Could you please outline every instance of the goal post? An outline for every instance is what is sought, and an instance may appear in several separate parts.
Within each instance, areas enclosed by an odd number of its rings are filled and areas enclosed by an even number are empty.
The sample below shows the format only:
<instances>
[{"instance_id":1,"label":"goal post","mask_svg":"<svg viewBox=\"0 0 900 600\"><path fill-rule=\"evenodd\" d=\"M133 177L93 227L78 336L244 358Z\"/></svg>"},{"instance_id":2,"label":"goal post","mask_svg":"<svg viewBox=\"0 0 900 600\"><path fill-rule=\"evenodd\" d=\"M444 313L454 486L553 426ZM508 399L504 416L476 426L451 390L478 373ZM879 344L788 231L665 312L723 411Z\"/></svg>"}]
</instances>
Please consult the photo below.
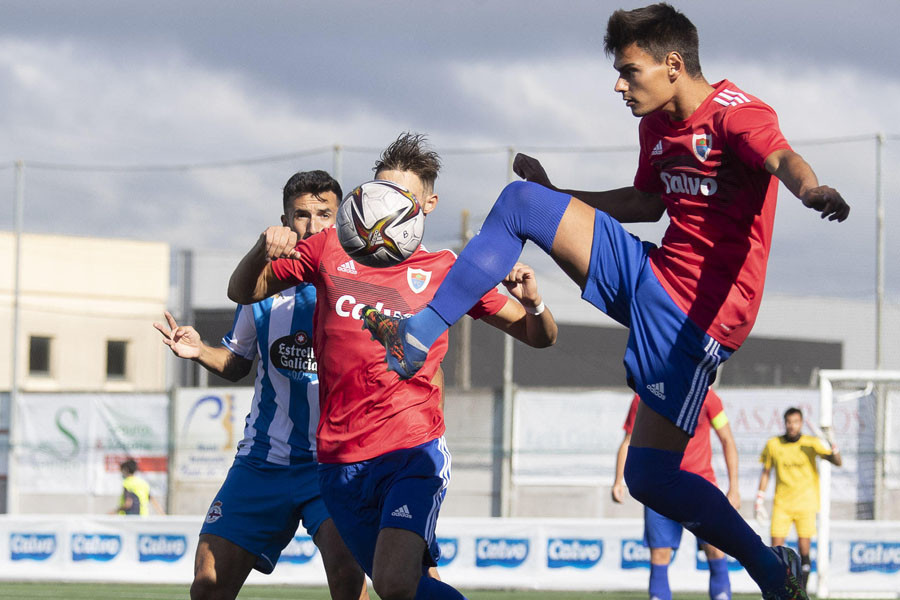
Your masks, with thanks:
<instances>
[{"instance_id":1,"label":"goal post","mask_svg":"<svg viewBox=\"0 0 900 600\"><path fill-rule=\"evenodd\" d=\"M892 443L889 439L890 431L886 388L900 387L900 371L870 370L820 370L819 375L819 428L825 431L832 430L834 423L834 408L836 403L848 400L856 400L874 394L875 400L873 419L875 425L874 462L873 517L879 519L885 471L885 448ZM831 584L831 558L829 550L831 546L832 482L832 466L830 462L822 460L819 466L820 490L821 501L818 534L817 571L817 598L846 597L847 590L834 590Z\"/></svg>"}]
</instances>

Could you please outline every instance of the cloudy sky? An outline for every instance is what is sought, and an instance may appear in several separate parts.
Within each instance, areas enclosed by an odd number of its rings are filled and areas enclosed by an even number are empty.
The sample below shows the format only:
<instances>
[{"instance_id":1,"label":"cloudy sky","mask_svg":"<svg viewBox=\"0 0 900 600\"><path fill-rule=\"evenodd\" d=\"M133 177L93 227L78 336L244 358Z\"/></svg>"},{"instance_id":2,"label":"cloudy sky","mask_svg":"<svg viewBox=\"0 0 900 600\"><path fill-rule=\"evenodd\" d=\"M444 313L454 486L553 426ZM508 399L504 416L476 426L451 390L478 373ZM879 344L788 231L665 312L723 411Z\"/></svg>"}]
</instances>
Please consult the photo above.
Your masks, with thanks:
<instances>
[{"instance_id":1,"label":"cloudy sky","mask_svg":"<svg viewBox=\"0 0 900 600\"><path fill-rule=\"evenodd\" d=\"M602 51L602 33L611 10L641 5L634 2L505 0L338 1L165 2L6 0L0 21L0 186L0 228L12 229L13 160L26 161L26 231L164 240L176 247L227 255L245 250L280 211L280 187L295 169L337 169L345 189L367 179L377 152L403 130L425 132L446 161L438 186L442 207L427 225L429 246L447 246L459 234L461 210L470 210L476 227L506 180L508 146L539 156L558 185L602 190L629 184L635 167L636 122L612 90L615 74ZM888 219L888 290L895 301L900 293L900 217L895 199L900 191L900 127L894 119L900 102L900 68L895 41L900 2L764 1L692 2L676 3L700 29L702 67L709 82L727 78L776 107L785 133L817 170L820 180L839 189L852 205L851 219L843 224L823 223L784 190L780 199L767 289L774 292L868 298L874 293L875 133L885 132L883 187ZM641 236L658 241L664 225L634 227ZM149 169L253 161L221 168ZM816 140L851 137L862 140L819 145ZM344 147L337 162L331 148L337 143Z\"/></svg>"}]
</instances>

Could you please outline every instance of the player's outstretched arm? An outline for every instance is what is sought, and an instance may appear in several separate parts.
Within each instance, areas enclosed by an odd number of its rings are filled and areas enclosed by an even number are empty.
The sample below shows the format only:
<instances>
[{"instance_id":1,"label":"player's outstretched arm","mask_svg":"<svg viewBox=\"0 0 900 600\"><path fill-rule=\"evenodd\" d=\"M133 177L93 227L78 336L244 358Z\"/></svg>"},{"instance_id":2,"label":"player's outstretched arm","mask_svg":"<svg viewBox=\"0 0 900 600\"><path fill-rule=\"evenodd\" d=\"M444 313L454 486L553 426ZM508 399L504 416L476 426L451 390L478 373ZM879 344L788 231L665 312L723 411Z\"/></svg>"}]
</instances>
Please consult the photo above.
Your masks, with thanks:
<instances>
[{"instance_id":1,"label":"player's outstretched arm","mask_svg":"<svg viewBox=\"0 0 900 600\"><path fill-rule=\"evenodd\" d=\"M614 502L618 503L622 503L625 497L626 487L624 481L624 471L631 434L627 433L624 436L617 452L616 459L614 482L611 491L611 495Z\"/></svg>"},{"instance_id":2,"label":"player's outstretched arm","mask_svg":"<svg viewBox=\"0 0 900 600\"><path fill-rule=\"evenodd\" d=\"M754 506L754 515L757 522L761 525L765 525L768 520L768 515L764 504L765 492L768 485L771 467L764 466L761 473L757 495Z\"/></svg>"},{"instance_id":3,"label":"player's outstretched arm","mask_svg":"<svg viewBox=\"0 0 900 600\"><path fill-rule=\"evenodd\" d=\"M827 460L838 467L842 467L842 457L839 449L835 442L834 436L831 427L823 427L822 436L828 444L830 449L830 453L822 455L825 460Z\"/></svg>"},{"instance_id":4,"label":"player's outstretched arm","mask_svg":"<svg viewBox=\"0 0 900 600\"><path fill-rule=\"evenodd\" d=\"M738 460L738 453L735 441L729 424L727 423L714 429L722 446L729 482L729 486L726 496L731 504L736 510L740 508L741 503L739 487Z\"/></svg>"},{"instance_id":5,"label":"player's outstretched arm","mask_svg":"<svg viewBox=\"0 0 900 600\"><path fill-rule=\"evenodd\" d=\"M275 276L270 265L271 261L280 258L297 258L299 255L295 247L298 241L298 235L288 227L274 226L268 228L261 234L256 243L242 259L231 276L228 286L228 298L240 304L251 304L291 287L291 283L278 280Z\"/></svg>"},{"instance_id":6,"label":"player's outstretched arm","mask_svg":"<svg viewBox=\"0 0 900 600\"><path fill-rule=\"evenodd\" d=\"M521 341L533 347L539 348L551 346L556 342L558 327L550 310L543 304L533 269L524 263L517 262L511 271L502 282L514 300L509 300L496 314L483 317L482 320Z\"/></svg>"},{"instance_id":7,"label":"player's outstretched arm","mask_svg":"<svg viewBox=\"0 0 900 600\"><path fill-rule=\"evenodd\" d=\"M156 511L160 515L166 515L165 509L161 505L152 494L149 498L152 505Z\"/></svg>"},{"instance_id":8,"label":"player's outstretched arm","mask_svg":"<svg viewBox=\"0 0 900 600\"><path fill-rule=\"evenodd\" d=\"M665 212L665 205L659 194L641 192L632 186L606 191L592 191L564 189L552 185L544 169L538 160L523 154L517 154L513 166L514 172L525 180L534 182L559 192L573 196L593 208L604 211L621 223L646 222L658 222Z\"/></svg>"},{"instance_id":9,"label":"player's outstretched arm","mask_svg":"<svg viewBox=\"0 0 900 600\"><path fill-rule=\"evenodd\" d=\"M805 206L821 213L821 218L841 222L849 216L850 208L846 202L834 188L819 185L816 175L808 163L798 153L785 149L774 151L765 159L765 166L767 171L777 177Z\"/></svg>"},{"instance_id":10,"label":"player's outstretched arm","mask_svg":"<svg viewBox=\"0 0 900 600\"><path fill-rule=\"evenodd\" d=\"M180 358L194 360L209 371L230 381L237 381L248 374L252 366L252 361L236 355L224 347L213 347L203 343L200 335L192 326L186 325L179 326L172 315L166 310L165 315L167 325L154 321L153 326L163 335L163 343L171 349L174 354Z\"/></svg>"}]
</instances>

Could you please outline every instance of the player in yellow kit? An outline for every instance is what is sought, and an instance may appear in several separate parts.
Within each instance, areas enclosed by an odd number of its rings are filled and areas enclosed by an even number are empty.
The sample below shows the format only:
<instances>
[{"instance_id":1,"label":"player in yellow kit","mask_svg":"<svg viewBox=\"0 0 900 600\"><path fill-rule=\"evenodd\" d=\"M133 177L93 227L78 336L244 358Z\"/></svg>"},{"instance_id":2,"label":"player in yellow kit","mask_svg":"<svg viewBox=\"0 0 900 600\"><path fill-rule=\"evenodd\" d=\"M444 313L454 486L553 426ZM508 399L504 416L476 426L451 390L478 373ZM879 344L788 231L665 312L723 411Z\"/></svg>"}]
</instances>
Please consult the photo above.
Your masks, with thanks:
<instances>
[{"instance_id":1,"label":"player in yellow kit","mask_svg":"<svg viewBox=\"0 0 900 600\"><path fill-rule=\"evenodd\" d=\"M821 457L837 466L842 466L842 460L838 449L831 440L827 443L818 437L801 434L803 416L800 409L791 407L784 414L785 434L769 439L760 457L760 461L763 465L755 507L757 521L766 521L766 516L763 501L771 470L775 467L776 481L771 523L772 545L783 545L792 525L796 526L798 538L798 548L801 559L801 583L805 589L810 570L810 540L816 533L816 515L819 509L819 480L816 458Z\"/></svg>"}]
</instances>

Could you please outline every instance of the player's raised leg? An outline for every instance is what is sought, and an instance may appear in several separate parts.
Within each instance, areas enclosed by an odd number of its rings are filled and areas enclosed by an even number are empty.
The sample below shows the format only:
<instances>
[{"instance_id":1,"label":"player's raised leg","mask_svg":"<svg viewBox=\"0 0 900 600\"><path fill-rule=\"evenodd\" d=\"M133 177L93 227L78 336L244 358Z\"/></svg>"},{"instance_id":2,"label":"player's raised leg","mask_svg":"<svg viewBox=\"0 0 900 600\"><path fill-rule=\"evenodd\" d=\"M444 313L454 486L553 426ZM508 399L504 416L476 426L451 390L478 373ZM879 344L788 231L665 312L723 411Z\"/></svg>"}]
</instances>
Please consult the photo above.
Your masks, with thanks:
<instances>
[{"instance_id":1,"label":"player's raised leg","mask_svg":"<svg viewBox=\"0 0 900 600\"><path fill-rule=\"evenodd\" d=\"M801 583L804 589L806 589L809 576L811 569L811 560L810 556L811 546L811 538L798 533L798 552L800 557L801 567ZM815 523L813 514L812 520L813 529L814 527ZM799 526L798 531L801 529Z\"/></svg>"},{"instance_id":2,"label":"player's raised leg","mask_svg":"<svg viewBox=\"0 0 900 600\"><path fill-rule=\"evenodd\" d=\"M329 518L320 525L313 540L321 553L327 580L332 599L363 600L369 600L364 573L342 539L332 519Z\"/></svg>"},{"instance_id":3,"label":"player's raised leg","mask_svg":"<svg viewBox=\"0 0 900 600\"><path fill-rule=\"evenodd\" d=\"M710 544L704 543L702 548L706 555L709 568L710 579L708 591L711 600L731 600L731 589L726 555L722 551Z\"/></svg>"},{"instance_id":4,"label":"player's raised leg","mask_svg":"<svg viewBox=\"0 0 900 600\"><path fill-rule=\"evenodd\" d=\"M764 598L796 600L808 598L799 583L799 560L794 553L782 547L774 553L748 525L718 488L699 476L680 469L683 452L688 440L688 434L642 402L638 410L625 469L625 477L630 493L642 503L669 518L681 523L696 535L739 560L763 591Z\"/></svg>"},{"instance_id":5,"label":"player's raised leg","mask_svg":"<svg viewBox=\"0 0 900 600\"><path fill-rule=\"evenodd\" d=\"M426 550L426 542L421 536L409 530L389 527L381 530L376 544L373 568L373 585L380 598L394 600L462 600L466 598L452 587L428 575L429 569L421 564L421 560Z\"/></svg>"},{"instance_id":6,"label":"player's raised leg","mask_svg":"<svg viewBox=\"0 0 900 600\"><path fill-rule=\"evenodd\" d=\"M428 349L441 334L460 318L489 290L496 286L516 263L527 240L531 240L553 257L568 275L580 285L584 282L590 262L595 210L567 194L554 191L534 183L520 181L509 184L501 193L479 232L462 251L430 303L424 310L410 318L396 322L396 326L386 326L387 319L372 310L365 311L364 324L387 349L389 366L403 377L411 377L424 362Z\"/></svg>"},{"instance_id":7,"label":"player's raised leg","mask_svg":"<svg viewBox=\"0 0 900 600\"><path fill-rule=\"evenodd\" d=\"M651 547L650 566L650 573L648 589L650 600L672 600L672 595L668 577L668 567L671 561L672 553L672 548L664 547Z\"/></svg>"},{"instance_id":8,"label":"player's raised leg","mask_svg":"<svg viewBox=\"0 0 900 600\"><path fill-rule=\"evenodd\" d=\"M232 600L237 597L238 593L257 560L256 556L224 538L211 534L201 534L195 556L194 578L190 590L191 600Z\"/></svg>"}]
</instances>

